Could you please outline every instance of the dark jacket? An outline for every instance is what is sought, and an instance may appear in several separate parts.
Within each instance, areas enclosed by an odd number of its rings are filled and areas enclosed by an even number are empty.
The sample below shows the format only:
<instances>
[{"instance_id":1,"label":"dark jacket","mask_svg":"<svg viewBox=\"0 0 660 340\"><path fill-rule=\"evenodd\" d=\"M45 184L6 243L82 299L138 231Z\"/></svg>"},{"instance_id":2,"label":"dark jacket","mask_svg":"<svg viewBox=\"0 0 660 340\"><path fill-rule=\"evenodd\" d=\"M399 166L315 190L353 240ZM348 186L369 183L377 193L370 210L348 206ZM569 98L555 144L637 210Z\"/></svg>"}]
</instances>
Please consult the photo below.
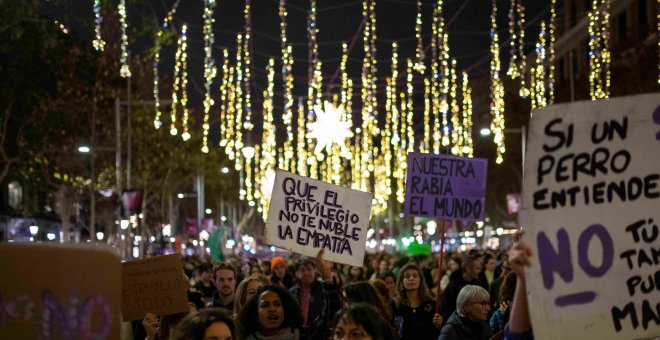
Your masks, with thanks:
<instances>
[{"instance_id":1,"label":"dark jacket","mask_svg":"<svg viewBox=\"0 0 660 340\"><path fill-rule=\"evenodd\" d=\"M341 301L338 286L334 283L326 283L319 281L314 281L311 288L309 305L307 321L307 325L301 330L301 339L326 339L330 337L330 330L332 326L332 319L334 315L341 307ZM301 288L300 284L296 284L289 290L300 304L300 296Z\"/></svg>"},{"instance_id":2,"label":"dark jacket","mask_svg":"<svg viewBox=\"0 0 660 340\"><path fill-rule=\"evenodd\" d=\"M407 305L402 304L397 308L396 303L392 301L391 306L393 317L393 326L398 336L402 339L411 339L415 340L428 339L435 339L438 334L438 330L433 324L433 317L435 313L435 308L436 302L433 300L427 300L414 309Z\"/></svg>"},{"instance_id":3,"label":"dark jacket","mask_svg":"<svg viewBox=\"0 0 660 340\"><path fill-rule=\"evenodd\" d=\"M229 304L225 305L224 306L219 298L219 294L217 290L213 293L212 297L212 301L207 304L207 307L222 308L226 310L231 314L233 313L234 301L232 300Z\"/></svg>"},{"instance_id":4,"label":"dark jacket","mask_svg":"<svg viewBox=\"0 0 660 340\"><path fill-rule=\"evenodd\" d=\"M474 321L464 317L460 317L455 311L450 317L442 328L439 335L438 340L484 340L489 339L491 331L485 321Z\"/></svg>"}]
</instances>

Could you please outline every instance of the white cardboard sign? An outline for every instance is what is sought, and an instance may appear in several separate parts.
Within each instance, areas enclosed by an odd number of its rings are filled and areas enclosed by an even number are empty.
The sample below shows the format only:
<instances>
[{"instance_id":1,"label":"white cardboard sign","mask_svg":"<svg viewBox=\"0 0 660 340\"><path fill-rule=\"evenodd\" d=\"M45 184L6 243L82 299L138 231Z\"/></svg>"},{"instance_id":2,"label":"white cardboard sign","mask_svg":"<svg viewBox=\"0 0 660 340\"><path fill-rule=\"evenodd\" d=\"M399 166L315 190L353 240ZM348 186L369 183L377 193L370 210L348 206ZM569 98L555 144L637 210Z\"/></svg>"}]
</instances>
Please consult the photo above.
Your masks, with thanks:
<instances>
[{"instance_id":1,"label":"white cardboard sign","mask_svg":"<svg viewBox=\"0 0 660 340\"><path fill-rule=\"evenodd\" d=\"M264 233L265 243L308 256L316 256L322 247L326 250L323 258L330 261L362 267L373 194L350 189L297 175L277 169Z\"/></svg>"},{"instance_id":2,"label":"white cardboard sign","mask_svg":"<svg viewBox=\"0 0 660 340\"><path fill-rule=\"evenodd\" d=\"M535 111L531 122L525 167L521 224L526 232L525 238L534 250L533 266L526 271L528 300L535 339L636 339L660 336L660 123L660 93L628 97L557 105Z\"/></svg>"}]
</instances>

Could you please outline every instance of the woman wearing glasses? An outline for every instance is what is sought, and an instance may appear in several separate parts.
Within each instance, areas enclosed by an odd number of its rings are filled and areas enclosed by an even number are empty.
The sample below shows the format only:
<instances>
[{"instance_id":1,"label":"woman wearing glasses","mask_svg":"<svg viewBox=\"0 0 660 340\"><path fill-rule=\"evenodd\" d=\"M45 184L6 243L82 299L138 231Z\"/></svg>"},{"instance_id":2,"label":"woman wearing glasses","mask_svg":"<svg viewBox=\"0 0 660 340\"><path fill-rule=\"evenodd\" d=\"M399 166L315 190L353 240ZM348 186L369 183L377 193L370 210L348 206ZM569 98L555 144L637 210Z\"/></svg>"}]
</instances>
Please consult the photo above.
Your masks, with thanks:
<instances>
[{"instance_id":1,"label":"woman wearing glasses","mask_svg":"<svg viewBox=\"0 0 660 340\"><path fill-rule=\"evenodd\" d=\"M461 289L458 295L456 303L457 308L449 318L444 326L441 330L438 340L470 339L488 339L490 335L491 331L486 322L490 308L490 298L488 293L484 288L474 285L468 285Z\"/></svg>"}]
</instances>

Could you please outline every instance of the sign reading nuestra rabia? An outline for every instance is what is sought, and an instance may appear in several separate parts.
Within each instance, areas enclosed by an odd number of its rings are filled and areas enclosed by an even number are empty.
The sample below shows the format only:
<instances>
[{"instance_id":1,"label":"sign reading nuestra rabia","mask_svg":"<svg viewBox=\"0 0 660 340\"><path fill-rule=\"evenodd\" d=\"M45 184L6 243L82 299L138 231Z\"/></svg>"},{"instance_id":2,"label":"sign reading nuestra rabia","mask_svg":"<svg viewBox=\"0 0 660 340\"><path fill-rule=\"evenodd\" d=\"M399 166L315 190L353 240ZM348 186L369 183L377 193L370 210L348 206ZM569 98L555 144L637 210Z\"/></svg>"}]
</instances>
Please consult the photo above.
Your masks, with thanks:
<instances>
[{"instance_id":1,"label":"sign reading nuestra rabia","mask_svg":"<svg viewBox=\"0 0 660 340\"><path fill-rule=\"evenodd\" d=\"M659 246L660 204L660 95L654 94L551 106L534 112L526 158L521 224L526 230L525 237L534 249L534 263L527 271L529 306L536 339L634 339L660 337L660 250Z\"/></svg>"},{"instance_id":2,"label":"sign reading nuestra rabia","mask_svg":"<svg viewBox=\"0 0 660 340\"><path fill-rule=\"evenodd\" d=\"M411 151L408 155L406 189L404 211L406 215L433 217L455 220L472 221L478 221L483 220L485 205L484 199L486 191L487 159L483 159L452 156L440 154L425 154Z\"/></svg>"},{"instance_id":3,"label":"sign reading nuestra rabia","mask_svg":"<svg viewBox=\"0 0 660 340\"><path fill-rule=\"evenodd\" d=\"M277 169L264 234L266 243L308 256L316 256L321 247L326 250L324 257L328 260L355 266L362 266L365 248L367 231L373 195L369 193L354 190L296 175Z\"/></svg>"}]
</instances>

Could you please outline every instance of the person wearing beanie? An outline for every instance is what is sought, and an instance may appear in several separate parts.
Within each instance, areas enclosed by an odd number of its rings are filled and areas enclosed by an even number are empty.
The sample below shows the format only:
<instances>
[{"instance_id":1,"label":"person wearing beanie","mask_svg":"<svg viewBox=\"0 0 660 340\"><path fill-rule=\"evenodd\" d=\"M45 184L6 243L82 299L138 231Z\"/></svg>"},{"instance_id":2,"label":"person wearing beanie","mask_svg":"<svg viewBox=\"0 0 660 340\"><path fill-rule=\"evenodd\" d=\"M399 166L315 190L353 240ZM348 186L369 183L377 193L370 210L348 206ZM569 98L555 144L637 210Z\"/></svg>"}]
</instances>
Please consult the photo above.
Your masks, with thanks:
<instances>
[{"instance_id":1,"label":"person wearing beanie","mask_svg":"<svg viewBox=\"0 0 660 340\"><path fill-rule=\"evenodd\" d=\"M291 288L294 284L293 276L289 273L286 261L283 257L276 257L271 260L271 270L272 274L270 278L272 284L283 287L287 289Z\"/></svg>"}]
</instances>

